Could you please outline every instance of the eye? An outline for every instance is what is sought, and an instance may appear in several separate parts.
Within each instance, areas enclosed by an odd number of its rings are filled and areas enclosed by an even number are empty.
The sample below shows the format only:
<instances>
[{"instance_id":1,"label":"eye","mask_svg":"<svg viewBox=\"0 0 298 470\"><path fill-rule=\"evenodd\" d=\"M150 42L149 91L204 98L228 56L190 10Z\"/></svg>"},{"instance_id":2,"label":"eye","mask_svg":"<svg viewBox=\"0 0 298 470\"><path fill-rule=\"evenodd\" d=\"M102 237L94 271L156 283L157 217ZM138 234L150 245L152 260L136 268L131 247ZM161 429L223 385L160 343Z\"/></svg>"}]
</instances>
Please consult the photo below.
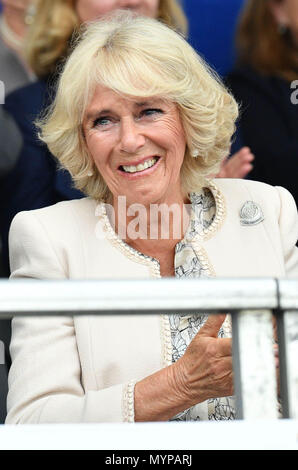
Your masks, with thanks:
<instances>
[{"instance_id":1,"label":"eye","mask_svg":"<svg viewBox=\"0 0 298 470\"><path fill-rule=\"evenodd\" d=\"M159 114L163 114L165 112L162 109L158 108L147 108L149 109L144 109L141 113L141 117L144 116L154 116Z\"/></svg>"},{"instance_id":2,"label":"eye","mask_svg":"<svg viewBox=\"0 0 298 470\"><path fill-rule=\"evenodd\" d=\"M96 118L93 123L93 127L103 127L107 126L111 123L111 119L107 116L103 116L103 117Z\"/></svg>"}]
</instances>

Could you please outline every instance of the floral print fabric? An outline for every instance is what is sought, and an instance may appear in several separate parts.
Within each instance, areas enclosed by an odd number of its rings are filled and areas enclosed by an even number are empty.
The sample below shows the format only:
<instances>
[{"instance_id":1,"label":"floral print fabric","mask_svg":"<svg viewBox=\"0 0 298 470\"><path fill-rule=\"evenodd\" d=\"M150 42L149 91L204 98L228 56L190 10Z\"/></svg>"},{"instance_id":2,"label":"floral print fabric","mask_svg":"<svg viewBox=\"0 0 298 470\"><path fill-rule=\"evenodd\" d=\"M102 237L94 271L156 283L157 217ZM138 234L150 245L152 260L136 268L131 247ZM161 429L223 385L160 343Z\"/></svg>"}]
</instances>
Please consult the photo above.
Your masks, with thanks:
<instances>
[{"instance_id":1,"label":"floral print fabric","mask_svg":"<svg viewBox=\"0 0 298 470\"><path fill-rule=\"evenodd\" d=\"M191 206L191 216L189 226L183 240L176 245L175 254L175 276L178 278L197 278L197 279L209 277L208 269L202 266L192 244L192 240L212 224L216 213L216 204L212 192L204 187L201 193L194 193L190 194ZM192 315L176 314L169 316L172 345L172 362L176 362L185 352L186 348L207 320L208 315ZM211 399L196 405L176 415L170 421L209 420L226 420L235 418L234 397L224 397ZM222 327L219 332L220 337L226 336Z\"/></svg>"}]
</instances>

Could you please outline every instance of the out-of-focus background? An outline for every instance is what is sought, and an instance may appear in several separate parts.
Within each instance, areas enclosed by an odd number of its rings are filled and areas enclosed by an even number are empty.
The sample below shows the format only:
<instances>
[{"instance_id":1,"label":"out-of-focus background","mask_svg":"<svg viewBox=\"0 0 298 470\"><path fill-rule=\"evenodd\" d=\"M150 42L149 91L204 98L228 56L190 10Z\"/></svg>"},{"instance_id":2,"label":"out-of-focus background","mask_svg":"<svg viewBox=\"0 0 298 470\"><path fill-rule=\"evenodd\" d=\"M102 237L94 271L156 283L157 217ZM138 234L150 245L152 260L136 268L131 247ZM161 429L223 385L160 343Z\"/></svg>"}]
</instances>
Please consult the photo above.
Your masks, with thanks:
<instances>
[{"instance_id":1,"label":"out-of-focus background","mask_svg":"<svg viewBox=\"0 0 298 470\"><path fill-rule=\"evenodd\" d=\"M234 62L235 55L233 42L236 22L244 0L183 0L182 3L189 22L189 41L217 71L219 74L224 75L230 70ZM0 12L2 9L2 2L0 1Z\"/></svg>"},{"instance_id":2,"label":"out-of-focus background","mask_svg":"<svg viewBox=\"0 0 298 470\"><path fill-rule=\"evenodd\" d=\"M231 69L235 60L234 34L238 16L245 0L184 0L183 5L189 21L189 41L217 71L221 75L226 75Z\"/></svg>"}]
</instances>

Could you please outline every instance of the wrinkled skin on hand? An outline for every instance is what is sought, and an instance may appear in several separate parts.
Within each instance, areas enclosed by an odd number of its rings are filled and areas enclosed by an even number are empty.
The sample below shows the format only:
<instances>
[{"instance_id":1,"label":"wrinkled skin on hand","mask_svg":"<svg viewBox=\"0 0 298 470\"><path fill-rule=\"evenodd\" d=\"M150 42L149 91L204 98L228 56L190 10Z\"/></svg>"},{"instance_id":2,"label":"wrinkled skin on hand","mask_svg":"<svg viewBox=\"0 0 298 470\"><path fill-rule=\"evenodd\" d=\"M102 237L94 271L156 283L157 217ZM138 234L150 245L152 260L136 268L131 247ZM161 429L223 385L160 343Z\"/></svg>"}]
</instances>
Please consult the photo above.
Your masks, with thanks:
<instances>
[{"instance_id":1,"label":"wrinkled skin on hand","mask_svg":"<svg viewBox=\"0 0 298 470\"><path fill-rule=\"evenodd\" d=\"M225 315L210 315L207 321L197 334L188 347L183 357L178 360L176 364L176 376L175 380L180 394L184 395L186 402L192 405L202 402L210 398L229 396L233 395L233 379L232 356L232 342L231 338L218 338L218 332L225 319Z\"/></svg>"}]
</instances>

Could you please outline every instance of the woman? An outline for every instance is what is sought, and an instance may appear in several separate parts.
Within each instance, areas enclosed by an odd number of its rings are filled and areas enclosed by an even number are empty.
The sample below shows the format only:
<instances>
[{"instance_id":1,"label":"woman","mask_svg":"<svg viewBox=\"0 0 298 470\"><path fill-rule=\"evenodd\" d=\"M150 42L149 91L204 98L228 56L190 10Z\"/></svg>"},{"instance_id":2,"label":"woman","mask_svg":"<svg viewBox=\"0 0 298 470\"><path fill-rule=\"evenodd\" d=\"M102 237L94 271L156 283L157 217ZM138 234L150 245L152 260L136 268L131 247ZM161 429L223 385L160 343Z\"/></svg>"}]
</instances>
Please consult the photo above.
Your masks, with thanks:
<instances>
[{"instance_id":1,"label":"woman","mask_svg":"<svg viewBox=\"0 0 298 470\"><path fill-rule=\"evenodd\" d=\"M298 107L295 98L295 87L295 83L298 78L298 4L296 0L248 0L245 5L240 19L237 36L237 43L239 56L238 65L229 76L228 83L237 100L241 103L242 110L239 127L242 144L249 146L255 155L255 165L250 177L273 185L277 184L287 188L298 202L297 172L298 166Z\"/></svg>"},{"instance_id":2,"label":"woman","mask_svg":"<svg viewBox=\"0 0 298 470\"><path fill-rule=\"evenodd\" d=\"M139 14L151 17L156 17L170 26L186 35L187 29L187 21L177 0L109 0L104 2L96 0L38 0L36 7L36 19L29 32L27 44L27 59L34 72L41 79L35 84L27 87L7 97L6 108L12 113L22 132L24 140L24 146L20 155L18 165L2 184L2 210L0 211L3 247L8 271L8 232L11 221L15 214L22 210L34 209L46 206L59 201L82 197L82 194L73 188L73 183L68 172L58 172L53 157L47 150L36 138L36 132L33 122L47 104L52 101L54 93L53 88L54 77L57 66L67 56L70 42L72 35L80 23L95 19L107 13L120 8L129 9ZM249 149L244 148L236 156L223 164L221 170L221 177L242 177L252 168L251 163L253 157Z\"/></svg>"},{"instance_id":3,"label":"woman","mask_svg":"<svg viewBox=\"0 0 298 470\"><path fill-rule=\"evenodd\" d=\"M60 78L56 98L47 116L40 125L42 139L64 167L71 173L77 188L90 197L63 202L47 208L18 214L12 224L10 241L12 278L89 279L130 279L169 276L196 278L214 276L298 276L297 232L297 212L292 198L286 190L248 181L221 179L211 183L205 177L217 169L228 150L237 114L236 102L201 59L180 35L154 19L136 18L126 12L89 26L70 56ZM224 316L201 316L166 315L139 317L14 318L11 351L13 361L9 379L7 423L78 422L233 419L235 415L233 392L230 323ZM160 217L155 235L137 234L140 227L151 227L151 208L156 205L173 209L168 236L163 237ZM174 230L174 215L180 215L176 226L181 232ZM110 219L105 203L115 212ZM124 206L124 216L120 209L120 201ZM184 206L191 202L191 212ZM137 209L140 215L133 221ZM184 216L188 221L185 231Z\"/></svg>"}]
</instances>

